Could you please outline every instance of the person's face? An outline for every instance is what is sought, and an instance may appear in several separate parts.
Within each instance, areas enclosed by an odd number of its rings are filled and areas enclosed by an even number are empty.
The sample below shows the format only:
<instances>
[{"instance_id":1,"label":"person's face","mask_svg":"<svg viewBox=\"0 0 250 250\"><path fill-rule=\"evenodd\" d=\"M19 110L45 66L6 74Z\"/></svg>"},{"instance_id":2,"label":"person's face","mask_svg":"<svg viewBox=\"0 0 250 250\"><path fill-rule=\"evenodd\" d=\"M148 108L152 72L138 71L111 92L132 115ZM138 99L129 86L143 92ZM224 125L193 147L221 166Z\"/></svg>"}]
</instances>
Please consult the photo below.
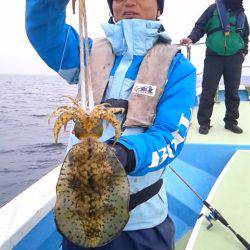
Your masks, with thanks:
<instances>
[{"instance_id":1,"label":"person's face","mask_svg":"<svg viewBox=\"0 0 250 250\"><path fill-rule=\"evenodd\" d=\"M160 13L158 10L157 0L113 0L113 12L114 20L117 22L123 19L133 19L131 18L150 20L156 20L159 15L160 17Z\"/></svg>"}]
</instances>

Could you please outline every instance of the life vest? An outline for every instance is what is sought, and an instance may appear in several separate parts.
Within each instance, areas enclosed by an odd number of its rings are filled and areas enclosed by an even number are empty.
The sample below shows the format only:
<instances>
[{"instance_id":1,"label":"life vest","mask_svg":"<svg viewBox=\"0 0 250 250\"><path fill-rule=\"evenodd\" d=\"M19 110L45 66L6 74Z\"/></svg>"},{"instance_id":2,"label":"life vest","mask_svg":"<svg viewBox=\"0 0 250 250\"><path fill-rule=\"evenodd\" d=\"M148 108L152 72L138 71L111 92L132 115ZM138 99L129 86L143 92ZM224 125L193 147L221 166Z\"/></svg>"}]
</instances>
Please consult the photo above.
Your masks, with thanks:
<instances>
[{"instance_id":1,"label":"life vest","mask_svg":"<svg viewBox=\"0 0 250 250\"><path fill-rule=\"evenodd\" d=\"M155 117L157 105L162 94L166 83L169 68L174 57L179 50L177 46L170 45L165 43L158 43L151 49L150 49L144 58L139 69L131 94L128 101L128 110L125 122L123 127L134 127L132 126L148 127L152 124ZM91 53L91 78L93 86L93 92L95 104L101 103L107 86L112 68L114 64L115 56L112 50L111 44L109 42L106 38L93 39L93 43Z\"/></svg>"},{"instance_id":2,"label":"life vest","mask_svg":"<svg viewBox=\"0 0 250 250\"><path fill-rule=\"evenodd\" d=\"M230 30L229 34L226 34L222 28L217 8L213 13L213 15L208 22L206 26L207 35L206 44L207 47L219 55L224 56L228 56L232 55L236 53L240 50L244 48L244 42L240 32L236 32L236 25L237 19L235 15L230 11L227 11L227 15L229 19L230 29Z\"/></svg>"},{"instance_id":3,"label":"life vest","mask_svg":"<svg viewBox=\"0 0 250 250\"><path fill-rule=\"evenodd\" d=\"M144 58L139 69L131 94L128 100L128 109L125 122L123 127L134 127L132 126L148 127L152 124L156 114L156 108L160 98L162 96L167 79L169 68L175 55L180 49L176 46L171 45L164 43L158 43L151 49L150 49ZM93 89L93 93L95 105L101 103L110 77L110 73L113 67L115 60L115 56L112 50L112 47L109 41L105 38L98 38L93 40L93 42L90 56L91 78ZM131 194L129 206L129 211L133 210L134 208L150 199L159 192L163 184L163 180L159 178L159 180L138 192Z\"/></svg>"}]
</instances>

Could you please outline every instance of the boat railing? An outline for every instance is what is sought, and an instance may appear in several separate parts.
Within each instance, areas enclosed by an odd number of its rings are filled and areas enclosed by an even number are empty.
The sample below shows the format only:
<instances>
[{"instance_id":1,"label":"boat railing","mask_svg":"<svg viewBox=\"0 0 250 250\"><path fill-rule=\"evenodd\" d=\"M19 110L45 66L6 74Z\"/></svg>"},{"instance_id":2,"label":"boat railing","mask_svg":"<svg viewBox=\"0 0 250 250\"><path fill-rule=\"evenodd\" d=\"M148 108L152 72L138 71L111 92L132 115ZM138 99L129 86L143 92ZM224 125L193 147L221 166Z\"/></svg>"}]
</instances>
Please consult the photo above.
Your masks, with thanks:
<instances>
[{"instance_id":1,"label":"boat railing","mask_svg":"<svg viewBox=\"0 0 250 250\"><path fill-rule=\"evenodd\" d=\"M187 58L190 62L191 61L192 47L195 46L205 45L205 43L203 42L199 42L201 43L190 44L186 45L178 43L177 44L173 44L179 47L185 47L186 49L187 54Z\"/></svg>"},{"instance_id":2,"label":"boat railing","mask_svg":"<svg viewBox=\"0 0 250 250\"><path fill-rule=\"evenodd\" d=\"M173 44L181 48L184 47L186 50L186 56L188 60L192 62L192 48L195 46L205 46L205 43L203 42L198 43L185 45L179 43ZM241 82L239 89L246 89L249 93L250 86L250 82L248 83L246 83L242 84ZM218 88L217 93L215 98L215 102L219 102L219 90L223 90L224 88L224 86L223 85L219 85ZM201 86L197 85L196 91L196 95L199 96L201 94L202 88ZM243 63L242 69L246 69L250 68L250 65L246 65L246 59ZM203 71L201 71L195 74L197 75L195 76L199 77L203 75ZM204 55L205 57L205 52Z\"/></svg>"},{"instance_id":3,"label":"boat railing","mask_svg":"<svg viewBox=\"0 0 250 250\"><path fill-rule=\"evenodd\" d=\"M175 45L179 47L185 47L186 49L187 59L190 61L192 61L192 47L194 46L198 46L205 45L205 42L202 42L198 43L185 45L178 43L172 45ZM244 70L246 68L250 68L250 65L244 65L244 64L243 62L243 66ZM198 76L203 74L203 70L202 72L198 72L196 75Z\"/></svg>"}]
</instances>

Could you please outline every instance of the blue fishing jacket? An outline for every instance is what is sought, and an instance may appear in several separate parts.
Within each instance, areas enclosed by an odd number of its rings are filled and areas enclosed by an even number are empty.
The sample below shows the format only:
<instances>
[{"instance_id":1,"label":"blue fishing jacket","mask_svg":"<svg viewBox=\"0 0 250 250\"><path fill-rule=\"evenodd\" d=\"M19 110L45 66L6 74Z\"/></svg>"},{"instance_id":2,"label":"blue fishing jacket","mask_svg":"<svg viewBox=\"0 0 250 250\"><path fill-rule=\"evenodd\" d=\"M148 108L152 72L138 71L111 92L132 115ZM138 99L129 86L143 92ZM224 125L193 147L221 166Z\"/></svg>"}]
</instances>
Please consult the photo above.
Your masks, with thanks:
<instances>
[{"instance_id":1,"label":"blue fishing jacket","mask_svg":"<svg viewBox=\"0 0 250 250\"><path fill-rule=\"evenodd\" d=\"M125 129L118 142L134 152L136 164L133 172L129 174L130 189L133 194L152 184L162 177L167 165L172 162L182 149L190 123L192 108L195 103L196 71L193 66L181 53L177 53L173 60L169 70L165 87L157 107L156 115L153 124L147 129L138 127ZM29 40L43 60L71 84L78 83L79 75L79 40L78 35L74 29L65 23L67 0L26 0L26 29ZM148 50L160 39L168 42L169 38L165 33L160 31L161 22L135 19L121 21L116 24L104 24L103 28L116 56L114 65L110 75L110 79L103 99L128 99L138 72L141 63ZM168 214L166 193L164 185L158 194L146 202L140 205L130 212L130 219L125 230L135 230L154 227L164 221ZM107 141L114 136L114 129L110 126L105 131L100 141ZM77 142L76 138L70 138L70 147Z\"/></svg>"}]
</instances>

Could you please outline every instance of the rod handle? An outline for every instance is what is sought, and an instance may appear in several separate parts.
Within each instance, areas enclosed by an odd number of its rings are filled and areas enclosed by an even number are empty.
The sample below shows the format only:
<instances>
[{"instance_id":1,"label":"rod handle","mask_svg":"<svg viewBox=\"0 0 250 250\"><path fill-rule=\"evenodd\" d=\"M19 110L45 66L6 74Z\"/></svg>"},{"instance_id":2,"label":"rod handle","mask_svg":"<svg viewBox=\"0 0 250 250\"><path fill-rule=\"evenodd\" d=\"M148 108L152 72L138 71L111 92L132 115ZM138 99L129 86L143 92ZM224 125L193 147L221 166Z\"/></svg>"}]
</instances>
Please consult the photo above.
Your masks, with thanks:
<instances>
[{"instance_id":1,"label":"rod handle","mask_svg":"<svg viewBox=\"0 0 250 250\"><path fill-rule=\"evenodd\" d=\"M246 249L250 250L250 245L241 235L237 234L236 235L236 236L239 240L246 248Z\"/></svg>"}]
</instances>

